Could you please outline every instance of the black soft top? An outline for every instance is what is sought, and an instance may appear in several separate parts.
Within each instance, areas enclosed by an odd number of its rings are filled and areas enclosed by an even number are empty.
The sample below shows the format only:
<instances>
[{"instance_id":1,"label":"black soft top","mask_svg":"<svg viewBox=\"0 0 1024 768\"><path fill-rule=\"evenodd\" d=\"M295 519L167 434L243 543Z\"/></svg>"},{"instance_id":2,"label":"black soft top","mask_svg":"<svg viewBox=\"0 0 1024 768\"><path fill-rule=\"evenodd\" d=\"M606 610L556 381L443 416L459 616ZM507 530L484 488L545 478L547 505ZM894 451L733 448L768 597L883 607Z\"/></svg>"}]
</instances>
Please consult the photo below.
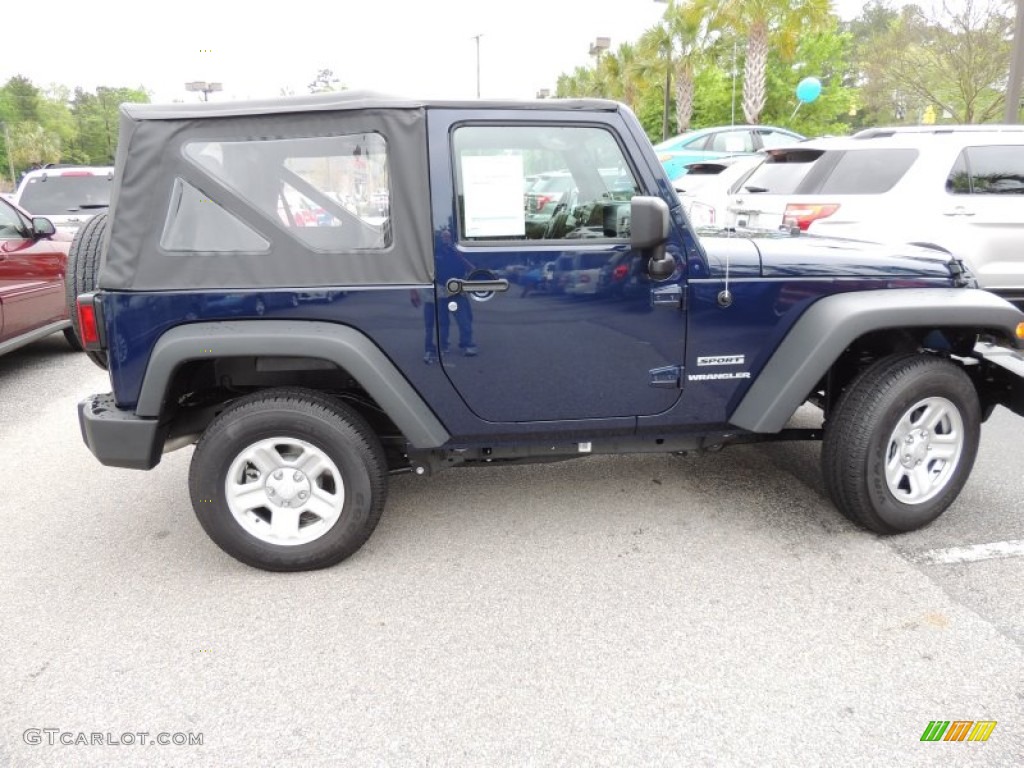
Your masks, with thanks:
<instances>
[{"instance_id":1,"label":"black soft top","mask_svg":"<svg viewBox=\"0 0 1024 768\"><path fill-rule=\"evenodd\" d=\"M427 149L426 113L433 108L457 108L469 111L562 111L617 112L623 106L607 100L469 101L428 101L391 97L366 91L348 91L263 100L161 105L124 104L121 108L120 134L104 262L98 285L107 290L225 289L362 285L421 285L433 282L434 270ZM188 157L185 148L190 142L256 142L295 138L314 139L368 133L379 134L386 142L390 192L388 226L390 245L382 250L317 251L301 244L270 217L256 209L201 165ZM161 246L161 231L175 205L174 184L189 184L270 243L262 254L169 250Z\"/></svg>"},{"instance_id":2,"label":"black soft top","mask_svg":"<svg viewBox=\"0 0 1024 768\"><path fill-rule=\"evenodd\" d=\"M614 111L621 107L616 102L598 99L502 100L417 100L369 91L343 91L267 99L236 101L202 102L190 104L149 104L127 103L122 106L122 113L132 120L173 120L300 113L315 111L335 111L381 109L416 109L447 108L480 110L503 109Z\"/></svg>"}]
</instances>

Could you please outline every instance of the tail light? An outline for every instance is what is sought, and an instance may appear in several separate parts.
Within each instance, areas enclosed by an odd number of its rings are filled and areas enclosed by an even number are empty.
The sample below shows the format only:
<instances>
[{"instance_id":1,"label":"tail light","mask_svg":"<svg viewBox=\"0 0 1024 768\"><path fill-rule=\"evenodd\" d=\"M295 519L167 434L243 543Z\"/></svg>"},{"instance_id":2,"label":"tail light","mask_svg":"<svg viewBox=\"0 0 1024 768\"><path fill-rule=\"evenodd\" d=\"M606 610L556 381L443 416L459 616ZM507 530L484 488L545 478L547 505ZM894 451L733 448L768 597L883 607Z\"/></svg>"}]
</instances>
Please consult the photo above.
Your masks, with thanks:
<instances>
[{"instance_id":1,"label":"tail light","mask_svg":"<svg viewBox=\"0 0 1024 768\"><path fill-rule=\"evenodd\" d=\"M783 224L790 226L795 223L801 231L806 231L813 221L829 217L839 209L839 204L800 204L790 203L786 207L783 217Z\"/></svg>"},{"instance_id":2,"label":"tail light","mask_svg":"<svg viewBox=\"0 0 1024 768\"><path fill-rule=\"evenodd\" d=\"M618 282L624 279L627 275L629 270L629 266L625 264L620 264L615 267L612 274L613 281Z\"/></svg>"},{"instance_id":3,"label":"tail light","mask_svg":"<svg viewBox=\"0 0 1024 768\"><path fill-rule=\"evenodd\" d=\"M713 227L716 222L716 209L712 206L696 201L692 201L686 211L691 223L695 227Z\"/></svg>"},{"instance_id":4,"label":"tail light","mask_svg":"<svg viewBox=\"0 0 1024 768\"><path fill-rule=\"evenodd\" d=\"M553 195L545 195L541 194L534 197L534 205L533 212L540 212L547 204L555 199Z\"/></svg>"},{"instance_id":5,"label":"tail light","mask_svg":"<svg viewBox=\"0 0 1024 768\"><path fill-rule=\"evenodd\" d=\"M77 297L76 308L80 337L83 346L90 351L97 351L103 348L102 340L100 315L95 293L87 293Z\"/></svg>"}]
</instances>

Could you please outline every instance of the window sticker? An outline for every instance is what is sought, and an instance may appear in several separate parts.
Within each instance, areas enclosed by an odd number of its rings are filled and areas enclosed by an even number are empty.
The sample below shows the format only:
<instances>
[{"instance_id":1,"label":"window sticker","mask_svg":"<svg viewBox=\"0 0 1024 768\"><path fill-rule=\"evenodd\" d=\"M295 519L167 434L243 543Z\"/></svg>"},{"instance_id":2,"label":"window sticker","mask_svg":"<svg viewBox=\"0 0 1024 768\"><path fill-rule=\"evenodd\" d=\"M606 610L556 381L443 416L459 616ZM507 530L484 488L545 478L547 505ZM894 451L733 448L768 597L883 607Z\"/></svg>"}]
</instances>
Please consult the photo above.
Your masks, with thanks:
<instances>
[{"instance_id":1,"label":"window sticker","mask_svg":"<svg viewBox=\"0 0 1024 768\"><path fill-rule=\"evenodd\" d=\"M521 237L525 235L525 214L523 202L523 192L525 177L523 159L521 154L503 155L465 155L460 158L465 201L465 235L470 238L506 237L511 236Z\"/></svg>"}]
</instances>

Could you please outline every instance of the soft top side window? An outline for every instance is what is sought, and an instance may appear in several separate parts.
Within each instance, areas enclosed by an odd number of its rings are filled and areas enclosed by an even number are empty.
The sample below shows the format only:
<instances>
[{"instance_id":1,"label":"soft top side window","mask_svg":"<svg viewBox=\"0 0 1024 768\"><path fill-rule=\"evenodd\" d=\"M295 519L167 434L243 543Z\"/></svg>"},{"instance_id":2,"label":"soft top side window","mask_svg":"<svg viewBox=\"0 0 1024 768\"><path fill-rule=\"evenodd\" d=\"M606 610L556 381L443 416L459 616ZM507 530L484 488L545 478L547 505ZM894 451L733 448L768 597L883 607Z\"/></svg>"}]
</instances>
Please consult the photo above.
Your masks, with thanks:
<instances>
[{"instance_id":1,"label":"soft top side window","mask_svg":"<svg viewBox=\"0 0 1024 768\"><path fill-rule=\"evenodd\" d=\"M390 192L386 140L376 132L320 137L187 143L184 148L185 156L205 172L262 212L290 235L314 250L333 252L383 249L390 245Z\"/></svg>"}]
</instances>

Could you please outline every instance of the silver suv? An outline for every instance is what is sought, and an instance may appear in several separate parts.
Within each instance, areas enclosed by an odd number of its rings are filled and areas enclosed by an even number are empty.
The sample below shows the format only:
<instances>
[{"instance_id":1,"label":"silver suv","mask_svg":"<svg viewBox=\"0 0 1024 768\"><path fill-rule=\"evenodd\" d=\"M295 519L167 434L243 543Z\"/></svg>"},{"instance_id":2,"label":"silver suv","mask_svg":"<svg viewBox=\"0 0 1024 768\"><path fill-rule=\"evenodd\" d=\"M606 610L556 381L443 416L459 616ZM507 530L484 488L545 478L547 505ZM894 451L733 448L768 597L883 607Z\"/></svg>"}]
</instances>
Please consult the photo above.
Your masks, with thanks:
<instances>
[{"instance_id":1,"label":"silver suv","mask_svg":"<svg viewBox=\"0 0 1024 768\"><path fill-rule=\"evenodd\" d=\"M66 166L54 166L28 172L23 178L15 194L14 202L34 215L48 217L59 230L75 231L93 216L108 209L113 185L114 167Z\"/></svg>"},{"instance_id":2,"label":"silver suv","mask_svg":"<svg viewBox=\"0 0 1024 768\"><path fill-rule=\"evenodd\" d=\"M767 162L734 187L727 223L742 227L798 226L808 233L893 243L925 243L945 249L967 262L983 287L1024 306L1024 126L943 126L912 129L873 129L849 138L814 140L787 149L771 150Z\"/></svg>"}]
</instances>

